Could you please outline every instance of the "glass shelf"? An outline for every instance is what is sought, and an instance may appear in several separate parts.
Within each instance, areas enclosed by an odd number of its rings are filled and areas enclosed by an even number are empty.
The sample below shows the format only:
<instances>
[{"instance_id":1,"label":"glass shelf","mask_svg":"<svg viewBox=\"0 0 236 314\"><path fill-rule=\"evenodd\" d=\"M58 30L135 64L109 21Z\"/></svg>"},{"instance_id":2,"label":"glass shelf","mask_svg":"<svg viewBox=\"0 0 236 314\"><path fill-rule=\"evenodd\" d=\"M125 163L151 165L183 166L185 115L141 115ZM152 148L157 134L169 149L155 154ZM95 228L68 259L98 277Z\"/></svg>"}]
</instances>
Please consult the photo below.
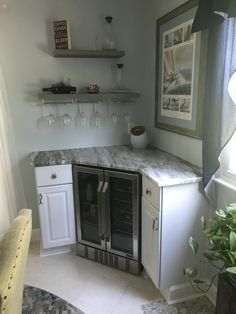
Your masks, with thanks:
<instances>
[{"instance_id":1,"label":"glass shelf","mask_svg":"<svg viewBox=\"0 0 236 314\"><path fill-rule=\"evenodd\" d=\"M73 50L61 49L57 49L59 50L55 50L53 56L57 58L120 58L124 56L126 52L113 49L115 50Z\"/></svg>"},{"instance_id":2,"label":"glass shelf","mask_svg":"<svg viewBox=\"0 0 236 314\"><path fill-rule=\"evenodd\" d=\"M140 94L129 91L125 92L100 92L95 94L85 93L81 93L59 94L55 94L48 92L44 92L39 94L39 99L41 99L42 103L48 104L67 103L84 103L107 102L105 103L112 102L133 102L138 98L140 97Z\"/></svg>"}]
</instances>

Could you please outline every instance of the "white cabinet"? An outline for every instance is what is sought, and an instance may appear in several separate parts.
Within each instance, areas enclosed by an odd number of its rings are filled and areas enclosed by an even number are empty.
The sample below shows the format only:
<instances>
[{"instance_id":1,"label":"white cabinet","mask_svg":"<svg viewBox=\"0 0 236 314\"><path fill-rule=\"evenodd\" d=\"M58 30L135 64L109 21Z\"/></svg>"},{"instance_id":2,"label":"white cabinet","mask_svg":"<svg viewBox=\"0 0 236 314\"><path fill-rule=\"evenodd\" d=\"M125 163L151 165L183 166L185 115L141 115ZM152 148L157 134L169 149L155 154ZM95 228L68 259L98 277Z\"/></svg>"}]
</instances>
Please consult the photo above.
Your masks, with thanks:
<instances>
[{"instance_id":1,"label":"white cabinet","mask_svg":"<svg viewBox=\"0 0 236 314\"><path fill-rule=\"evenodd\" d=\"M156 208L154 208L143 196L142 198L142 255L142 263L145 269L156 286L159 286L159 213Z\"/></svg>"},{"instance_id":2,"label":"white cabinet","mask_svg":"<svg viewBox=\"0 0 236 314\"><path fill-rule=\"evenodd\" d=\"M36 180L38 197L40 224L42 243L43 249L53 248L73 244L76 242L75 229L75 223L74 206L73 195L72 174L71 165L62 165L60 166L52 166L35 168Z\"/></svg>"},{"instance_id":3,"label":"white cabinet","mask_svg":"<svg viewBox=\"0 0 236 314\"><path fill-rule=\"evenodd\" d=\"M205 240L202 234L200 219L201 215L207 215L208 205L207 201L203 194L203 191L199 183L182 184L171 186L160 187L154 182L143 175L142 208L142 263L145 269L154 283L156 287L166 289L178 285L184 284L183 269L190 265L196 265L200 270L204 267L199 263L189 247L188 240L191 235L198 239L200 243L204 245Z\"/></svg>"}]
</instances>

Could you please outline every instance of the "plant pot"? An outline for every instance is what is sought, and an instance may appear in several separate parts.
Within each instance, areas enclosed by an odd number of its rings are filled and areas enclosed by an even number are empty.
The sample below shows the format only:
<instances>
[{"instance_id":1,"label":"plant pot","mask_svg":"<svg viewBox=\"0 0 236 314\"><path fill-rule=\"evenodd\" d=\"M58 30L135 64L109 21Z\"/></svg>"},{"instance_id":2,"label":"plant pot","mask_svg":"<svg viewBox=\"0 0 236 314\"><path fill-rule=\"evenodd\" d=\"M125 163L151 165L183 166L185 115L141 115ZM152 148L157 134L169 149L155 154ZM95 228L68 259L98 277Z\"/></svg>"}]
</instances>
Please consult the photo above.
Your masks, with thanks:
<instances>
[{"instance_id":1,"label":"plant pot","mask_svg":"<svg viewBox=\"0 0 236 314\"><path fill-rule=\"evenodd\" d=\"M232 286L236 289L236 274L227 272L228 278Z\"/></svg>"},{"instance_id":2,"label":"plant pot","mask_svg":"<svg viewBox=\"0 0 236 314\"><path fill-rule=\"evenodd\" d=\"M144 127L142 126L138 126L131 129L130 139L131 145L135 148L142 149L146 148L147 144L148 144L148 140L146 132Z\"/></svg>"},{"instance_id":3,"label":"plant pot","mask_svg":"<svg viewBox=\"0 0 236 314\"><path fill-rule=\"evenodd\" d=\"M217 292L216 309L215 313L218 314L236 314L236 289L232 283L231 284L232 278L232 276L229 276L229 273L225 272L225 273L220 274L218 278L218 288ZM236 279L233 275L233 281Z\"/></svg>"}]
</instances>

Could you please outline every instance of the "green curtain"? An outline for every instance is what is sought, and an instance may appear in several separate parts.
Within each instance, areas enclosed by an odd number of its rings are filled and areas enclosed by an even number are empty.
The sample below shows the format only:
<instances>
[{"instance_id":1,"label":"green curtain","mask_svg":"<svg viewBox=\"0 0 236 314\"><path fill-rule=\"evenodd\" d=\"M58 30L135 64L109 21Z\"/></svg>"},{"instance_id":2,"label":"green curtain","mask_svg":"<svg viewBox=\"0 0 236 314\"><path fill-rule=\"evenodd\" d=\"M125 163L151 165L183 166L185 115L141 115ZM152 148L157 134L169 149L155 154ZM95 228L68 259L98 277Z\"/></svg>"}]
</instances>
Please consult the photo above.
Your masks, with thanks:
<instances>
[{"instance_id":1,"label":"green curtain","mask_svg":"<svg viewBox=\"0 0 236 314\"><path fill-rule=\"evenodd\" d=\"M228 83L231 76L236 70L236 18L226 18L222 23L210 28L209 29L207 63L207 69L205 95L203 114L203 176L204 186L206 186L210 181L213 175L219 166L218 158L222 149L227 143L233 134L236 128L236 106L231 99L228 92Z\"/></svg>"},{"instance_id":2,"label":"green curtain","mask_svg":"<svg viewBox=\"0 0 236 314\"><path fill-rule=\"evenodd\" d=\"M192 32L197 32L207 28L211 28L211 27L221 23L224 22L225 18L230 17L235 17L236 15L236 0L199 0L198 10L197 11L193 24L192 28Z\"/></svg>"}]
</instances>

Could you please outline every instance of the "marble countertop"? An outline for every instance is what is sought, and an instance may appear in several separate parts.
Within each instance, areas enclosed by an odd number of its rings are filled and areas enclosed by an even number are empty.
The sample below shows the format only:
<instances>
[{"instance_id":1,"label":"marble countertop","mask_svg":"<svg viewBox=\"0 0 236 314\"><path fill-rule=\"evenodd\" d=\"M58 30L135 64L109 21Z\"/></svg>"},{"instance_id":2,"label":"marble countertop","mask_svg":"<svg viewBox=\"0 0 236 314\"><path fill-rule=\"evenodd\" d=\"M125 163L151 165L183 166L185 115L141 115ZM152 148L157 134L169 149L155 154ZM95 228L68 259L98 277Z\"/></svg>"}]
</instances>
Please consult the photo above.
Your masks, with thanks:
<instances>
[{"instance_id":1,"label":"marble countertop","mask_svg":"<svg viewBox=\"0 0 236 314\"><path fill-rule=\"evenodd\" d=\"M120 146L96 147L73 149L46 151L34 152L30 154L30 160L32 165L36 167L57 165L64 164L78 164L102 167L123 170L139 172L143 175L145 175L154 181L160 186L166 186L189 183L198 182L202 180L201 168L193 165L173 155L152 147L145 149L136 149L130 146Z\"/></svg>"}]
</instances>

